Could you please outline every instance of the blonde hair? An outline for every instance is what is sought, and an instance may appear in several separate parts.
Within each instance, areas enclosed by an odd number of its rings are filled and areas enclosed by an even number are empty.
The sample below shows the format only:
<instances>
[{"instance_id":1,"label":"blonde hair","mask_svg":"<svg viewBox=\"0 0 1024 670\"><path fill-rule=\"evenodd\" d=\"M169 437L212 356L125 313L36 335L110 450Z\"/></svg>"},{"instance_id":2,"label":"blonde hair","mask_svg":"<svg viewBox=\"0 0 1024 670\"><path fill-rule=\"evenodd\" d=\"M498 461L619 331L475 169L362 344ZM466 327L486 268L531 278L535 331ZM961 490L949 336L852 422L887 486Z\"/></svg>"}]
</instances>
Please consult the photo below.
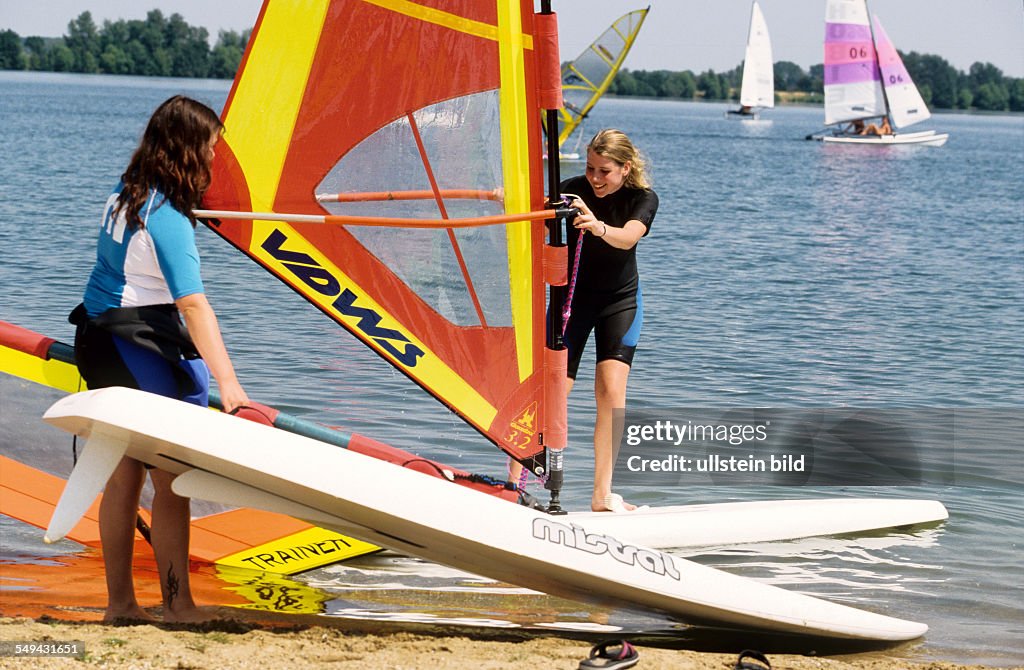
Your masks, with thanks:
<instances>
[{"instance_id":1,"label":"blonde hair","mask_svg":"<svg viewBox=\"0 0 1024 670\"><path fill-rule=\"evenodd\" d=\"M598 132L588 144L588 149L605 158L609 159L622 166L629 164L631 168L625 178L624 185L631 188L650 189L650 181L647 162L625 133L616 129L605 129Z\"/></svg>"}]
</instances>

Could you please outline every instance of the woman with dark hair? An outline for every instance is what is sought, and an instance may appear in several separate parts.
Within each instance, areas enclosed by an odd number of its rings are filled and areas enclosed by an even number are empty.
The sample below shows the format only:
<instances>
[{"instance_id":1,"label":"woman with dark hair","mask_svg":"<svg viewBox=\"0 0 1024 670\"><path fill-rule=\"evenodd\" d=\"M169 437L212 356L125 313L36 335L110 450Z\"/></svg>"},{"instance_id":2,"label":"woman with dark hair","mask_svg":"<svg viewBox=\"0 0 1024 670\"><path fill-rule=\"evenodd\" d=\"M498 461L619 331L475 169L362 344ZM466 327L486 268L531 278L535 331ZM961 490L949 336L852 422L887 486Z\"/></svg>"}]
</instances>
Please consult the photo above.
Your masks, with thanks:
<instances>
[{"instance_id":1,"label":"woman with dark hair","mask_svg":"<svg viewBox=\"0 0 1024 670\"><path fill-rule=\"evenodd\" d=\"M211 373L217 381L225 412L249 402L237 379L221 335L215 314L205 296L195 241L194 212L210 182L213 157L222 126L214 110L185 96L174 96L155 110L120 182L108 198L101 222L96 260L82 302L70 317L76 325L75 356L80 371L90 389L112 386L133 387L206 407ZM131 570L137 509L146 471L141 461L124 457L105 486L99 518L108 593L105 619L153 619L136 600ZM154 488L151 539L159 573L165 621L184 622L208 619L194 604L189 584L189 556L190 503L171 490L172 474L156 469L149 469Z\"/></svg>"}]
</instances>

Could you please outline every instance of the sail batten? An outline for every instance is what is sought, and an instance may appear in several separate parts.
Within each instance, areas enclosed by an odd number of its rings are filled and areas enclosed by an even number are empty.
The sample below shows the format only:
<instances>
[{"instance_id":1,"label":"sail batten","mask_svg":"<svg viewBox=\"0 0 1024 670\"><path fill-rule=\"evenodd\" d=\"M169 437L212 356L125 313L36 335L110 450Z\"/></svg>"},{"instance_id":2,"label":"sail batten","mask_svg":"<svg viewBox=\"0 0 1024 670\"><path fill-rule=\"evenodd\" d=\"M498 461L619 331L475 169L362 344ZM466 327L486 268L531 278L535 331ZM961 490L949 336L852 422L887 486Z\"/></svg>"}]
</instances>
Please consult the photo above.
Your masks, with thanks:
<instances>
[{"instance_id":1,"label":"sail batten","mask_svg":"<svg viewBox=\"0 0 1024 670\"><path fill-rule=\"evenodd\" d=\"M431 199L437 196L434 190L408 191L396 190L358 193L316 194L317 202L362 202L375 201ZM499 190L449 189L439 189L440 196L444 199L456 199L503 200L503 196Z\"/></svg>"},{"instance_id":2,"label":"sail batten","mask_svg":"<svg viewBox=\"0 0 1024 670\"><path fill-rule=\"evenodd\" d=\"M261 93L264 88L257 75L244 76L246 71L255 73L275 69L284 77L300 81L308 81L329 1L322 0L294 7L266 4L261 14L261 23L269 28L259 33L260 49L249 49L246 66L236 81L231 96L235 108L258 107L262 113L255 115L239 115L223 119L231 131L225 133L225 140L250 180L261 185L252 192L260 199L252 203L255 209L268 209L272 206L287 153L288 139L293 131L298 115L304 87L297 85L281 90L281 97L272 104L262 105ZM284 21L279 14L293 12L294 20ZM252 40L258 39L254 32Z\"/></svg>"}]
</instances>

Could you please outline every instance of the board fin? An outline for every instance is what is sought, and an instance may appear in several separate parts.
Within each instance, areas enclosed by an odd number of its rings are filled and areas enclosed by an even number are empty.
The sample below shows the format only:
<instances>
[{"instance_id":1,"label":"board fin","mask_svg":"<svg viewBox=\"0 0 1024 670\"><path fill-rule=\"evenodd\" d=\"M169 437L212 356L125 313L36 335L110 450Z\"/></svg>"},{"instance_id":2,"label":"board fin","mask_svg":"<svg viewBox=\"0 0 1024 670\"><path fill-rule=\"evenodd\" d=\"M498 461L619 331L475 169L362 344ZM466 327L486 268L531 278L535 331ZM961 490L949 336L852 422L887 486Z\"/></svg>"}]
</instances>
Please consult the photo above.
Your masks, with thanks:
<instances>
[{"instance_id":1,"label":"board fin","mask_svg":"<svg viewBox=\"0 0 1024 670\"><path fill-rule=\"evenodd\" d=\"M46 543L54 543L65 537L87 512L124 456L128 445L124 439L98 433L90 437L71 474L50 521L44 537Z\"/></svg>"}]
</instances>

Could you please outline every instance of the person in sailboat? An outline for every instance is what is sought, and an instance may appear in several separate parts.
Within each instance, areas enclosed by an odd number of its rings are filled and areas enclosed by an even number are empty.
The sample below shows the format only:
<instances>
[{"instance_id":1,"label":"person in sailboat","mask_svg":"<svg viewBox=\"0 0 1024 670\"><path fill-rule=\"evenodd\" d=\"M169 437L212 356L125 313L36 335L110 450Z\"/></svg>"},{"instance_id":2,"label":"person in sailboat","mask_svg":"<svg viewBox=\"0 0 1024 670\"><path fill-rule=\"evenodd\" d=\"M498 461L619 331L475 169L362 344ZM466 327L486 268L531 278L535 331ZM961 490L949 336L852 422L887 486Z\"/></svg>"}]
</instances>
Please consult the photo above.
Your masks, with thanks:
<instances>
[{"instance_id":1,"label":"person in sailboat","mask_svg":"<svg viewBox=\"0 0 1024 670\"><path fill-rule=\"evenodd\" d=\"M576 249L579 236L584 236L578 260L578 272L565 339L568 355L567 389L571 391L586 343L594 332L596 348L595 392L597 412L594 434L595 466L591 508L595 511L629 511L636 508L611 491L615 457L613 439L613 410L625 408L628 376L639 339L643 316L643 301L636 257L638 242L649 233L658 208L658 196L651 187L646 162L626 134L616 129L599 131L588 144L585 175L564 180L560 187L562 193L575 195L573 205L581 211L568 232L569 249Z\"/></svg>"},{"instance_id":2,"label":"person in sailboat","mask_svg":"<svg viewBox=\"0 0 1024 670\"><path fill-rule=\"evenodd\" d=\"M122 385L207 406L210 372L216 378L225 412L243 406L249 401L235 374L214 313L204 293L194 229L197 222L193 214L210 182L214 149L223 128L215 111L185 96L174 96L156 108L120 181L107 199L98 236L97 257L80 304L69 318L76 325L75 360L90 389ZM137 508L147 469L138 460L123 458L107 483L100 508L99 520L108 594L105 620L153 620L137 601L133 582L132 563ZM192 622L211 618L197 607L190 591L188 553L191 502L171 491L172 474L158 469L148 470L154 486L151 538L158 569L165 622Z\"/></svg>"},{"instance_id":3,"label":"person in sailboat","mask_svg":"<svg viewBox=\"0 0 1024 670\"><path fill-rule=\"evenodd\" d=\"M881 124L870 123L866 125L863 119L857 119L852 121L848 129L847 134L860 135L876 135L878 136L892 134L892 129L888 118L886 115L882 120Z\"/></svg>"}]
</instances>

